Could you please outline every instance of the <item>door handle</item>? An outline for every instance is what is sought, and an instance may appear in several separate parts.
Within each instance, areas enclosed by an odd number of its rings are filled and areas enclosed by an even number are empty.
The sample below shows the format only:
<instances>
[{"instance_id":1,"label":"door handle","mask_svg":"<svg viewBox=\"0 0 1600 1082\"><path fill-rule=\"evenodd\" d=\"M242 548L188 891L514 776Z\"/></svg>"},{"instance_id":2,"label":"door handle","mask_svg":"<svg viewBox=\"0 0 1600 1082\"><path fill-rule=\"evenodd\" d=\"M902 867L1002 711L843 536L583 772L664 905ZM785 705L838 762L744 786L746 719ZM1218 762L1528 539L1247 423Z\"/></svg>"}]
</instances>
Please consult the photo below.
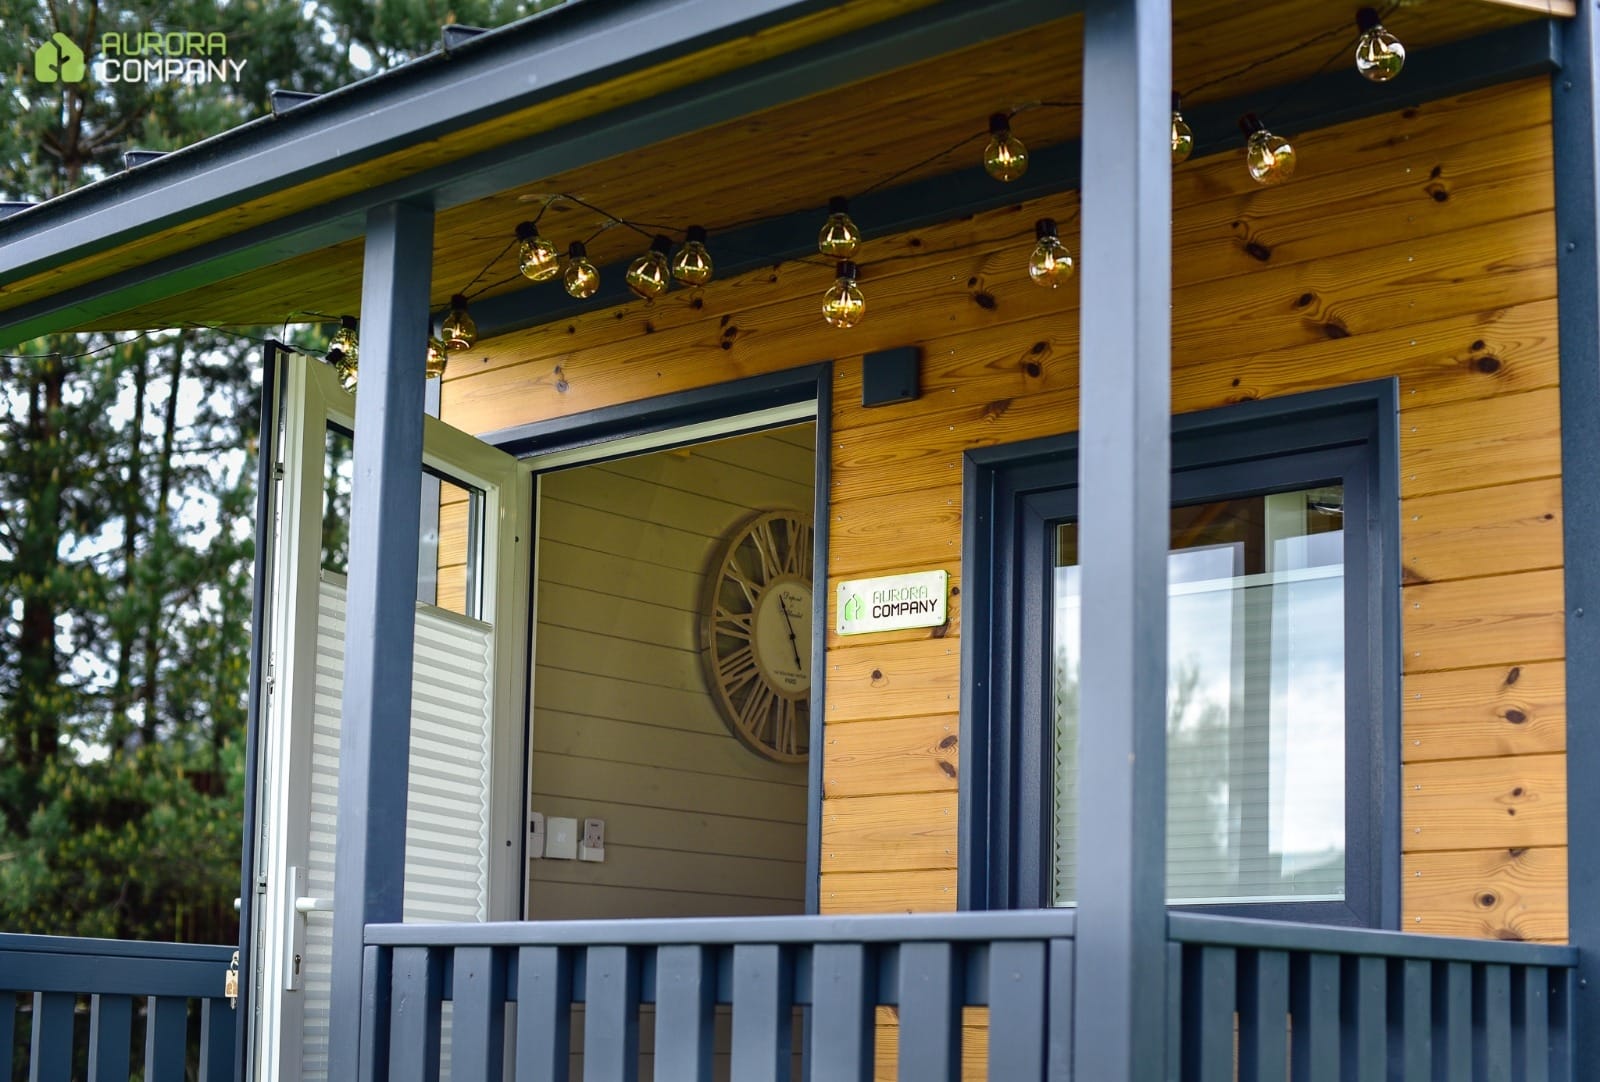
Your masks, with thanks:
<instances>
[{"instance_id":1,"label":"door handle","mask_svg":"<svg viewBox=\"0 0 1600 1082\"><path fill-rule=\"evenodd\" d=\"M314 912L331 912L334 907L334 899L308 896L304 893L308 878L304 867L291 866L286 877L286 918L290 926L285 938L286 954L284 961L284 987L288 992L302 989L306 949L305 944L307 915Z\"/></svg>"}]
</instances>

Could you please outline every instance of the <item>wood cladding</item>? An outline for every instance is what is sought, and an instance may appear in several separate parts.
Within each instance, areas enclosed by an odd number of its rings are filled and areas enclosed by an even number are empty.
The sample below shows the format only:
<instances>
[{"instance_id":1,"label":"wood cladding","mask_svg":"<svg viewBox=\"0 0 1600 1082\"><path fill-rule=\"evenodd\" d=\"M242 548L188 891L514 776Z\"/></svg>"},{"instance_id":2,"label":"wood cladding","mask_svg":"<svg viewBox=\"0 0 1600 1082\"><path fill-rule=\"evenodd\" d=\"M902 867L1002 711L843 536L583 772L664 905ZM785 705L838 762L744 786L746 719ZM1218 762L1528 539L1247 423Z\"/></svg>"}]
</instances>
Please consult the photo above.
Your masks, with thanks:
<instances>
[{"instance_id":1,"label":"wood cladding","mask_svg":"<svg viewBox=\"0 0 1600 1082\"><path fill-rule=\"evenodd\" d=\"M1403 823L1405 926L1410 929L1507 938L1558 939L1566 934L1563 619L1554 245L1548 85L1540 80L1481 91L1296 137L1302 170L1289 185L1256 189L1232 152L1188 163L1174 171L1173 401L1178 413L1385 377L1398 380L1404 626ZM479 432L834 357L829 528L832 578L944 566L960 587L961 461L965 450L1074 430L1077 416L1077 290L1039 291L1021 271L1034 218L1074 219L1076 193L870 241L862 259L868 318L847 334L823 326L816 309L826 270L789 264L644 306L631 305L484 344L481 358L453 369L444 391L446 420ZM959 756L960 616L949 627L827 642L821 897L825 911L948 909L954 904ZM924 350L919 401L860 409L860 353L911 344Z\"/></svg>"}]
</instances>

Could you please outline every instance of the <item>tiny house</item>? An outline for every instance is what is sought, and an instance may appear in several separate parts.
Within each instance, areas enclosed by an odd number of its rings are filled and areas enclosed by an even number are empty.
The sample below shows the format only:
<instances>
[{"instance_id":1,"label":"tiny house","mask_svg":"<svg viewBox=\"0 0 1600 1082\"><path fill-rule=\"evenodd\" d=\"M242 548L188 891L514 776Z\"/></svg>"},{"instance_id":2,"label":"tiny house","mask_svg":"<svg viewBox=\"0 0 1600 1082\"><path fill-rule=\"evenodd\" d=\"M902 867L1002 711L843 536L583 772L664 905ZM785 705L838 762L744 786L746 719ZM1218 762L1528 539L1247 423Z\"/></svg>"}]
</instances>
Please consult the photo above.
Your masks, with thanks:
<instances>
[{"instance_id":1,"label":"tiny house","mask_svg":"<svg viewBox=\"0 0 1600 1082\"><path fill-rule=\"evenodd\" d=\"M1593 5L1447 0L1356 11L1310 3L797 0L576 2L494 32L447 27L441 51L0 221L0 322L9 341L53 331L278 324L297 311L353 316L325 356L267 346L251 764L236 1013L210 988L148 990L203 999L205 1078L1243 1078L1600 1079L1597 799L1600 487L1600 129ZM31 1053L50 1078L67 994L143 995L80 966L61 988L24 970L8 987L39 994ZM4 952L109 950L0 940Z\"/></svg>"}]
</instances>

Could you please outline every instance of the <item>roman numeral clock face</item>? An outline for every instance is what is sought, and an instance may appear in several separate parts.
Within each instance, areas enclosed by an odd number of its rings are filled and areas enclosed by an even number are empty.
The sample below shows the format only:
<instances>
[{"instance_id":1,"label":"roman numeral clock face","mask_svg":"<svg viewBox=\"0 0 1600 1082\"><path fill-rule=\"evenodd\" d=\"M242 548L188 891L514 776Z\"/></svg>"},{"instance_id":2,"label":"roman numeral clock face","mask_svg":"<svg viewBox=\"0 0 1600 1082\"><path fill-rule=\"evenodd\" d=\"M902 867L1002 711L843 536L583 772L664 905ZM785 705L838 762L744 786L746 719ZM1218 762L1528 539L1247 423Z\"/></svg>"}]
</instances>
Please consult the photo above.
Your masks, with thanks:
<instances>
[{"instance_id":1,"label":"roman numeral clock face","mask_svg":"<svg viewBox=\"0 0 1600 1082\"><path fill-rule=\"evenodd\" d=\"M810 514L797 511L765 511L733 532L710 571L702 628L703 657L711 693L730 729L754 751L780 762L805 762L808 750L811 674L813 524Z\"/></svg>"}]
</instances>

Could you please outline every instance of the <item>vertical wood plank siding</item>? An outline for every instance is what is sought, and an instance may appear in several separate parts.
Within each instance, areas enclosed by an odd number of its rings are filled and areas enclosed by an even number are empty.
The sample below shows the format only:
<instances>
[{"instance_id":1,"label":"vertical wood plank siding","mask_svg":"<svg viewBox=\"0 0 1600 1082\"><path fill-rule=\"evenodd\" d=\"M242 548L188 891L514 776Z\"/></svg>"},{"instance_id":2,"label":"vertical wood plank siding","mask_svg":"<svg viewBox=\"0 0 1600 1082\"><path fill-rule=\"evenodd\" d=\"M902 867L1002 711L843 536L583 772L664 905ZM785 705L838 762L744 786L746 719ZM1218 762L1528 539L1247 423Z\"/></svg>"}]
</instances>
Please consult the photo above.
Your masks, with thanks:
<instances>
[{"instance_id":1,"label":"vertical wood plank siding","mask_svg":"<svg viewBox=\"0 0 1600 1082\"><path fill-rule=\"evenodd\" d=\"M1388 376L1400 378L1404 607L1404 929L1423 932L1558 941L1566 936L1564 718L1556 292L1548 85L1531 80L1294 137L1301 166L1290 184L1258 189L1233 152L1189 163L1174 171L1173 399L1179 412ZM1077 196L1072 193L866 243L860 259L868 316L849 333L828 329L818 313L826 269L788 264L710 286L505 337L453 362L444 389L444 419L476 433L836 357L829 514L831 578L944 566L960 590L961 455L966 449L1070 430L1076 426L1077 291L1034 288L1023 271L1036 217L1074 222ZM955 900L960 595L948 628L828 642L821 897L824 912L953 909ZM860 354L913 343L925 350L919 401L862 410Z\"/></svg>"}]
</instances>

